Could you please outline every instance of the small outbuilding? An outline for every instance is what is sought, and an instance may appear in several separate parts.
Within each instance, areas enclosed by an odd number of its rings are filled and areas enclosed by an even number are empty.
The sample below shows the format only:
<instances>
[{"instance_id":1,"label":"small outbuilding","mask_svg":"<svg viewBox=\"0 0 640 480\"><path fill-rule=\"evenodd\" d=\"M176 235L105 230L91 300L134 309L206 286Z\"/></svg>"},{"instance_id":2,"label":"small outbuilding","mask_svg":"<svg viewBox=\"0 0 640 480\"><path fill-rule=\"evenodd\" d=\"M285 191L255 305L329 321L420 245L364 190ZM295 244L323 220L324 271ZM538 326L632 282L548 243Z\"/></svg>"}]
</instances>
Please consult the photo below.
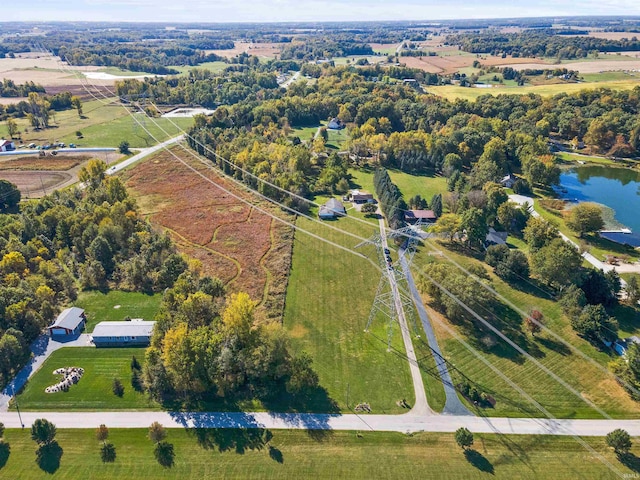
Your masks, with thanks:
<instances>
[{"instance_id":1,"label":"small outbuilding","mask_svg":"<svg viewBox=\"0 0 640 480\"><path fill-rule=\"evenodd\" d=\"M86 323L86 316L83 309L76 307L72 307L66 309L59 314L54 324L48 327L49 335L52 337L79 335Z\"/></svg>"},{"instance_id":2,"label":"small outbuilding","mask_svg":"<svg viewBox=\"0 0 640 480\"><path fill-rule=\"evenodd\" d=\"M92 340L96 347L115 347L138 346L149 346L156 321L145 321L141 319L135 319L130 321L104 321L97 324L92 334Z\"/></svg>"},{"instance_id":3,"label":"small outbuilding","mask_svg":"<svg viewBox=\"0 0 640 480\"><path fill-rule=\"evenodd\" d=\"M435 214L432 210L409 210L405 212L405 222L410 224L423 223L433 223L437 220L437 216Z\"/></svg>"},{"instance_id":4,"label":"small outbuilding","mask_svg":"<svg viewBox=\"0 0 640 480\"><path fill-rule=\"evenodd\" d=\"M320 219L333 219L342 216L346 216L346 210L343 204L338 200L333 198L328 200L325 204L320 207L318 215Z\"/></svg>"}]
</instances>

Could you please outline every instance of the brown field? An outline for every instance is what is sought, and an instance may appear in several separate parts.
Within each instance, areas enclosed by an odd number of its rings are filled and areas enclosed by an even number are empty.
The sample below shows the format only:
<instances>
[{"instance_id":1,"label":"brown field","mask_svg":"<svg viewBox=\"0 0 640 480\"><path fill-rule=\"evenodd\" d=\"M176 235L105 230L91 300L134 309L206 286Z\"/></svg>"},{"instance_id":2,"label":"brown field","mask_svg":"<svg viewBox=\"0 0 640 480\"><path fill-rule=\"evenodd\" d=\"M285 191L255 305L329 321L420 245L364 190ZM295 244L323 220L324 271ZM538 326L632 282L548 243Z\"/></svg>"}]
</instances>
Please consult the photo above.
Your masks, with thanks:
<instances>
[{"instance_id":1,"label":"brown field","mask_svg":"<svg viewBox=\"0 0 640 480\"><path fill-rule=\"evenodd\" d=\"M236 41L234 49L222 50L208 50L207 53L213 53L222 57L231 58L241 53L246 53L260 57L273 58L280 53L283 43L253 43Z\"/></svg>"},{"instance_id":2,"label":"brown field","mask_svg":"<svg viewBox=\"0 0 640 480\"><path fill-rule=\"evenodd\" d=\"M255 300L261 302L261 313L266 316L281 317L291 257L292 233L288 227L233 197L188 169L167 152L163 152L149 160L140 163L125 173L126 184L136 197L142 214L147 216L152 224L169 232L178 245L179 250L201 261L205 273L219 278L229 285L230 291L245 291ZM211 169L207 168L180 149L173 151L217 184L246 199L255 202L253 198Z\"/></svg>"},{"instance_id":3,"label":"brown field","mask_svg":"<svg viewBox=\"0 0 640 480\"><path fill-rule=\"evenodd\" d=\"M593 37L611 40L620 40L624 38L629 39L635 36L640 38L640 33L626 32L608 32L590 31L588 36Z\"/></svg>"},{"instance_id":4,"label":"brown field","mask_svg":"<svg viewBox=\"0 0 640 480\"><path fill-rule=\"evenodd\" d=\"M534 65L544 64L545 60L538 58L511 58L513 57L502 58L498 56L484 55L477 55L462 53L457 50L450 47L441 48L438 47L434 48L426 48L424 49L439 52L439 56L429 57L401 57L401 62L412 68L418 68L431 73L442 73L447 74L454 73L462 68L471 67L476 59L484 66L506 66L514 64L521 64L526 61Z\"/></svg>"},{"instance_id":5,"label":"brown field","mask_svg":"<svg viewBox=\"0 0 640 480\"><path fill-rule=\"evenodd\" d=\"M74 176L68 172L50 171L17 171L0 171L0 179L8 180L16 185L21 192L24 198L39 198L74 181Z\"/></svg>"},{"instance_id":6,"label":"brown field","mask_svg":"<svg viewBox=\"0 0 640 480\"><path fill-rule=\"evenodd\" d=\"M609 71L623 71L636 70L640 69L640 60L620 60L598 59L599 60L576 62L565 63L554 65L548 64L549 68L565 68L583 73L597 73ZM534 68L540 68L540 63L531 63L528 58L526 63L514 63L510 65L513 68L519 70Z\"/></svg>"},{"instance_id":7,"label":"brown field","mask_svg":"<svg viewBox=\"0 0 640 480\"><path fill-rule=\"evenodd\" d=\"M22 101L26 101L28 99L24 97L0 97L0 105L5 105L16 104Z\"/></svg>"},{"instance_id":8,"label":"brown field","mask_svg":"<svg viewBox=\"0 0 640 480\"><path fill-rule=\"evenodd\" d=\"M36 155L22 157L5 159L9 157L0 157L0 170L10 170L31 171L35 170L46 171L67 171L92 157L84 156L68 156L64 155L48 156L43 158Z\"/></svg>"}]
</instances>

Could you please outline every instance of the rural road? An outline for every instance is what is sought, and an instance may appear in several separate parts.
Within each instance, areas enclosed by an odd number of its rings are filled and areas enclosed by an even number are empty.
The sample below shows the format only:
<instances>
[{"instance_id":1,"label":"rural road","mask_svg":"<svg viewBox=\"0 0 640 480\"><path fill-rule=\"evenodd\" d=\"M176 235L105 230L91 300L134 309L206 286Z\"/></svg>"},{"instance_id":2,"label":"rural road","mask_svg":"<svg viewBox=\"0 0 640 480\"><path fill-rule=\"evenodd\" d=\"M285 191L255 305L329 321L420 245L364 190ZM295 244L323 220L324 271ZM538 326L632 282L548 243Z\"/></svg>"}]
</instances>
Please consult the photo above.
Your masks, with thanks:
<instances>
[{"instance_id":1,"label":"rural road","mask_svg":"<svg viewBox=\"0 0 640 480\"><path fill-rule=\"evenodd\" d=\"M298 79L301 73L302 72L298 71L291 77L281 84L280 87L287 89L288 87Z\"/></svg>"},{"instance_id":2,"label":"rural road","mask_svg":"<svg viewBox=\"0 0 640 480\"><path fill-rule=\"evenodd\" d=\"M429 416L435 413L429 408L421 372L414 349L409 328L406 319L403 306L395 276L394 270L390 268L385 268L385 274L388 278L390 283L395 307L398 314L398 320L409 364L412 381L414 387L415 401L410 413L417 416ZM379 216L379 221L380 235L383 249L388 248L384 219L378 208Z\"/></svg>"},{"instance_id":3,"label":"rural road","mask_svg":"<svg viewBox=\"0 0 640 480\"><path fill-rule=\"evenodd\" d=\"M417 311L427 338L428 344L434 358L439 375L444 387L446 400L442 413L446 415L473 415L460 400L451 377L445 360L442 354L426 310L421 297L417 289L415 282L405 255L405 247L401 247L398 251L400 262L410 290Z\"/></svg>"},{"instance_id":4,"label":"rural road","mask_svg":"<svg viewBox=\"0 0 640 480\"><path fill-rule=\"evenodd\" d=\"M559 420L528 418L499 418L468 416L440 415L427 416L410 413L399 415L313 414L256 412L170 412L148 411L112 411L108 412L20 412L25 426L29 426L38 418L46 418L60 428L94 429L102 423L111 428L147 428L154 420L169 428L257 428L282 429L393 431L407 433L420 431L450 433L464 426L475 433L582 436L603 436L617 428L626 429L632 437L640 436L640 420L586 420L564 419ZM14 411L0 414L0 419L7 428L21 428L19 415Z\"/></svg>"},{"instance_id":5,"label":"rural road","mask_svg":"<svg viewBox=\"0 0 640 480\"><path fill-rule=\"evenodd\" d=\"M171 145L179 142L184 139L184 134L177 136L156 145L152 147L144 149L139 153L107 169L106 174L111 175L116 173L126 168L140 160L150 155Z\"/></svg>"}]
</instances>

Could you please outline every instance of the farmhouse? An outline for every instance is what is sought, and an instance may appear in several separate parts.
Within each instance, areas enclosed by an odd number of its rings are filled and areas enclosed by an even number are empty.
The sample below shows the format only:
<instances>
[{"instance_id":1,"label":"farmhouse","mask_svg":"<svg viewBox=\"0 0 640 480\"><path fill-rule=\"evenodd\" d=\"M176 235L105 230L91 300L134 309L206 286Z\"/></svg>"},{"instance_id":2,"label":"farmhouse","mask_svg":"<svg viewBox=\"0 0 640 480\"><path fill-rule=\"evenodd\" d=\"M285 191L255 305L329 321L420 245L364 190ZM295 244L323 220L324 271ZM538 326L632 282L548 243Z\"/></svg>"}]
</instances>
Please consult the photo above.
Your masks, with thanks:
<instances>
[{"instance_id":1,"label":"farmhouse","mask_svg":"<svg viewBox=\"0 0 640 480\"><path fill-rule=\"evenodd\" d=\"M508 188L512 188L517 179L514 175L510 174L502 178L500 182L500 184L504 187Z\"/></svg>"},{"instance_id":2,"label":"farmhouse","mask_svg":"<svg viewBox=\"0 0 640 480\"><path fill-rule=\"evenodd\" d=\"M336 118L332 118L329 122L327 126L328 129L338 130L346 128L345 127L345 125L340 119Z\"/></svg>"},{"instance_id":3,"label":"farmhouse","mask_svg":"<svg viewBox=\"0 0 640 480\"><path fill-rule=\"evenodd\" d=\"M373 203L374 199L373 194L357 190L353 190L351 193L351 201L356 204Z\"/></svg>"},{"instance_id":4,"label":"farmhouse","mask_svg":"<svg viewBox=\"0 0 640 480\"><path fill-rule=\"evenodd\" d=\"M431 210L409 210L405 212L405 222L410 224L421 223L434 223L437 219L435 213Z\"/></svg>"},{"instance_id":5,"label":"farmhouse","mask_svg":"<svg viewBox=\"0 0 640 480\"><path fill-rule=\"evenodd\" d=\"M345 208L341 202L333 198L329 200L324 204L320 207L318 215L320 219L333 219L340 216L345 216L346 212Z\"/></svg>"},{"instance_id":6,"label":"farmhouse","mask_svg":"<svg viewBox=\"0 0 640 480\"><path fill-rule=\"evenodd\" d=\"M149 345L155 323L155 321L145 321L141 319L135 319L130 321L106 321L98 323L94 329L92 336L93 343L98 347L148 346Z\"/></svg>"},{"instance_id":7,"label":"farmhouse","mask_svg":"<svg viewBox=\"0 0 640 480\"><path fill-rule=\"evenodd\" d=\"M492 245L506 245L506 240L508 236L508 232L502 231L497 231L493 228L489 228L489 231L486 236L485 241L485 247Z\"/></svg>"},{"instance_id":8,"label":"farmhouse","mask_svg":"<svg viewBox=\"0 0 640 480\"><path fill-rule=\"evenodd\" d=\"M0 139L0 152L4 152L13 151L15 150L15 145L13 141L9 140Z\"/></svg>"},{"instance_id":9,"label":"farmhouse","mask_svg":"<svg viewBox=\"0 0 640 480\"><path fill-rule=\"evenodd\" d=\"M52 337L56 337L78 335L82 330L86 322L86 317L83 309L76 307L72 307L66 309L59 314L54 324L48 327L49 335Z\"/></svg>"}]
</instances>

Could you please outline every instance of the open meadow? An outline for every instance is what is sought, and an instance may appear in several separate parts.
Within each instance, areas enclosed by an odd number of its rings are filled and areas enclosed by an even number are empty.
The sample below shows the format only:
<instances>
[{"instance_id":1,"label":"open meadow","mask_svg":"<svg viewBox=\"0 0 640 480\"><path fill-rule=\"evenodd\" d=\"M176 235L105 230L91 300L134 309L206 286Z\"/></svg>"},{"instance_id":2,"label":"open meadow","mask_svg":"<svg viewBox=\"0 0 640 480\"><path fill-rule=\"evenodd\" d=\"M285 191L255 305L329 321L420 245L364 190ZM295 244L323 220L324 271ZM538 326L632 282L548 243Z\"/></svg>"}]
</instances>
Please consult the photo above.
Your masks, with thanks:
<instances>
[{"instance_id":1,"label":"open meadow","mask_svg":"<svg viewBox=\"0 0 640 480\"><path fill-rule=\"evenodd\" d=\"M164 152L144 160L125 172L124 176L127 186L137 201L141 211L156 227L169 232L181 251L201 261L205 273L219 278L226 283L231 291L245 291L255 300L261 302L262 309L267 315L277 317L282 312L291 252L292 233L288 227L223 191L219 186L248 201L256 202L254 198L211 168L206 167L181 148L174 148L173 152L205 175L212 183L188 169L169 154ZM264 202L261 207L281 215Z\"/></svg>"},{"instance_id":2,"label":"open meadow","mask_svg":"<svg viewBox=\"0 0 640 480\"><path fill-rule=\"evenodd\" d=\"M147 429L109 429L109 441L116 446L116 462L104 464L100 460L100 445L93 430L59 430L56 438L62 455L38 468L35 459L35 445L27 430L7 430L5 437L11 450L0 463L0 476L17 480L55 479L76 480L89 478L99 480L144 478L194 480L206 478L259 479L274 478L295 480L303 478L334 479L339 478L362 479L430 478L437 479L552 479L579 478L587 480L619 478L595 455L570 437L475 435L473 450L465 453L455 444L452 434L415 434L360 432L317 432L266 430L217 430L213 429L169 430L167 441L174 445L175 457L173 467L163 469L154 458L152 442L147 438ZM624 466L605 445L603 438L590 438L585 442L628 479L638 475L638 448L634 447Z\"/></svg>"}]
</instances>

